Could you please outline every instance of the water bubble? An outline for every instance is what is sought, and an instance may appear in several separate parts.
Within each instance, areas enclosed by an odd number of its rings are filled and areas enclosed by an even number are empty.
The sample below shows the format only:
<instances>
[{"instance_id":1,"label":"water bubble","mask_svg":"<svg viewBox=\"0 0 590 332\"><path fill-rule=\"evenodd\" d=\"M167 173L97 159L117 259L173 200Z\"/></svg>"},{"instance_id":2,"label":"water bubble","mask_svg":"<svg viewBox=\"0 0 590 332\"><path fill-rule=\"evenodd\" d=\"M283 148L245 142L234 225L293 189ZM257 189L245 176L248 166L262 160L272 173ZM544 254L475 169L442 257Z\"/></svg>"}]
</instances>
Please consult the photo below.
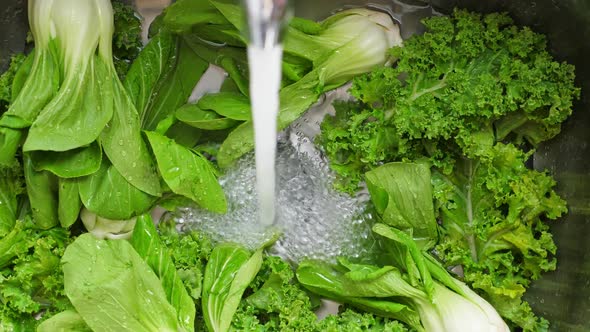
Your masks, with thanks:
<instances>
[{"instance_id":1,"label":"water bubble","mask_svg":"<svg viewBox=\"0 0 590 332\"><path fill-rule=\"evenodd\" d=\"M255 179L256 173L253 154L240 160L235 168L228 171L220 181L224 189L228 203L228 213L223 215L208 212L197 208L184 210L178 214L177 221L209 235L215 241L224 241L239 242L251 249L255 249L271 237L274 232L281 232L283 237L270 249L271 253L296 262L307 257L331 261L340 255L355 257L369 252L370 243L370 215L364 212L366 204L366 196L353 197L337 192L333 188L334 177L324 163L323 159L313 158L311 154L297 152L296 147L283 143L279 147L276 163L277 167L277 216L275 224L270 227L265 227L258 223L257 198L255 187Z\"/></svg>"}]
</instances>

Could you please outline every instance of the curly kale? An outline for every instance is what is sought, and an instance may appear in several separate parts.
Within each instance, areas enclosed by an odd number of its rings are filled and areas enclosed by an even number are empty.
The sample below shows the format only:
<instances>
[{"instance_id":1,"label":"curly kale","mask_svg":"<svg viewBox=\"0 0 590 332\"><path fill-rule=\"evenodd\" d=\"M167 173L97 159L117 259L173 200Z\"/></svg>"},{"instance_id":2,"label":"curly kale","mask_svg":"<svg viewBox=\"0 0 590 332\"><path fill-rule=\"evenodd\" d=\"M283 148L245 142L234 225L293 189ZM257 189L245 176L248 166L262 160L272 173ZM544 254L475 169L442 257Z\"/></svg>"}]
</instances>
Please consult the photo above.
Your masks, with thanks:
<instances>
[{"instance_id":1,"label":"curly kale","mask_svg":"<svg viewBox=\"0 0 590 332\"><path fill-rule=\"evenodd\" d=\"M465 281L490 301L504 318L527 331L546 330L548 323L535 315L522 297L532 280L538 279L543 272L554 270L556 248L546 221L556 219L567 212L566 203L553 191L556 183L548 173L529 169L525 165L538 144L552 138L560 132L561 124L571 114L574 101L579 98L580 91L574 84L574 66L556 62L547 51L545 37L526 28L515 27L507 15L498 13L483 15L456 9L451 16L425 18L426 33L408 38L402 47L392 48L391 53L397 60L393 66L378 68L354 80L350 92L357 100L353 102L335 105L336 115L323 120L319 141L329 159L333 170L340 175L339 188L348 192L356 191L366 172L387 162L428 160L432 166L434 197L439 213L441 237L435 253L450 267L459 265L463 267Z\"/></svg>"},{"instance_id":2,"label":"curly kale","mask_svg":"<svg viewBox=\"0 0 590 332\"><path fill-rule=\"evenodd\" d=\"M29 217L24 221L17 221L13 230L0 240L1 253L0 258L0 304L0 330L31 330L42 321L56 313L72 307L64 292L63 275L60 265L60 260L71 239L67 230L60 228L54 228L50 230L37 230ZM35 319L36 314L40 316L40 320Z\"/></svg>"},{"instance_id":3,"label":"curly kale","mask_svg":"<svg viewBox=\"0 0 590 332\"><path fill-rule=\"evenodd\" d=\"M565 201L558 196L553 189L555 182L547 173L525 168L525 161L529 156L514 146L499 143L488 150L487 156L475 160L464 158L457 161L454 172L447 174L437 171L433 172L435 198L440 208L441 228L443 235L435 250L448 266L462 265L465 281L485 295L501 315L527 331L547 330L547 321L535 316L530 307L522 298L531 281L539 278L543 272L555 270L556 266L555 252L556 248L546 220L555 220L567 211Z\"/></svg>"},{"instance_id":4,"label":"curly kale","mask_svg":"<svg viewBox=\"0 0 590 332\"><path fill-rule=\"evenodd\" d=\"M19 53L12 56L9 68L0 76L0 113L5 111L12 100L12 88L13 82L18 71L21 66L25 61L26 55Z\"/></svg>"},{"instance_id":5,"label":"curly kale","mask_svg":"<svg viewBox=\"0 0 590 332\"><path fill-rule=\"evenodd\" d=\"M394 47L390 53L398 59L392 67L382 67L355 79L350 92L360 102L349 107L337 106L336 118L324 121L320 141L331 160L335 161L337 172L353 179L362 178L362 173L384 162L413 158L420 153L425 153L441 166L451 167L445 157L454 149L469 157L478 156L496 141L510 142L522 146L526 143L534 146L559 134L561 123L571 114L573 101L579 98L580 90L574 86L574 66L556 62L546 50L545 37L530 30L512 25L512 20L505 14L480 15L457 9L451 17L430 17L424 20L426 31L423 35L410 37L402 47Z\"/></svg>"},{"instance_id":6,"label":"curly kale","mask_svg":"<svg viewBox=\"0 0 590 332\"><path fill-rule=\"evenodd\" d=\"M232 323L231 331L287 331L316 332L357 331L388 331L397 332L408 331L406 326L397 321L382 318L370 313L363 313L347 308L343 308L340 313L318 320L315 311L318 306L318 299L309 294L297 281L291 266L279 257L270 256L265 258L262 268L255 280L251 283L250 294L241 303Z\"/></svg>"},{"instance_id":7,"label":"curly kale","mask_svg":"<svg viewBox=\"0 0 590 332\"><path fill-rule=\"evenodd\" d=\"M114 0L112 3L114 14L113 52L115 67L120 78L122 81L132 63L138 55L143 46L141 34L142 30L142 19L136 12L133 7Z\"/></svg>"}]
</instances>

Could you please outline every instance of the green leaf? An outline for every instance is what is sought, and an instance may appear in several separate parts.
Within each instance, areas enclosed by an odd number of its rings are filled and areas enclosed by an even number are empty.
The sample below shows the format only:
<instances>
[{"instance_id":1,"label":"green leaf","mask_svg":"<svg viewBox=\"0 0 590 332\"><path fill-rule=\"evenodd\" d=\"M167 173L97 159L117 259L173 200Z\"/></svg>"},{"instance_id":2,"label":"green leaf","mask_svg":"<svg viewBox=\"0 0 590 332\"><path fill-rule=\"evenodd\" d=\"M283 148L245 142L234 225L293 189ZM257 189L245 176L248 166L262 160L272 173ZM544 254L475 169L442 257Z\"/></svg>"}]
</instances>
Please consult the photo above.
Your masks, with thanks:
<instances>
[{"instance_id":1,"label":"green leaf","mask_svg":"<svg viewBox=\"0 0 590 332\"><path fill-rule=\"evenodd\" d=\"M76 311L72 310L66 310L55 315L44 321L37 327L36 331L39 332L93 332L83 319Z\"/></svg>"},{"instance_id":2,"label":"green leaf","mask_svg":"<svg viewBox=\"0 0 590 332\"><path fill-rule=\"evenodd\" d=\"M114 106L113 102L114 94L112 82L112 73L99 56L92 56L90 60L76 70L71 70L57 94L50 101L32 124L23 147L24 151L44 150L53 151L65 151L88 145L96 140L112 117Z\"/></svg>"},{"instance_id":3,"label":"green leaf","mask_svg":"<svg viewBox=\"0 0 590 332\"><path fill-rule=\"evenodd\" d=\"M16 129L29 127L35 120L40 113L58 92L60 81L60 75L58 61L50 48L36 48L32 54L33 60L26 60L26 65L21 66L14 79L12 90L13 100L8 110L0 119L0 125ZM35 99L30 97L35 95Z\"/></svg>"},{"instance_id":4,"label":"green leaf","mask_svg":"<svg viewBox=\"0 0 590 332\"><path fill-rule=\"evenodd\" d=\"M104 129L100 136L100 141L104 151L113 165L122 176L130 183L137 188L153 196L161 196L161 191L159 178L155 169L154 162L149 152L141 134L141 128L138 114L130 99L118 78L113 77L114 95L114 111L112 119L108 126Z\"/></svg>"},{"instance_id":5,"label":"green leaf","mask_svg":"<svg viewBox=\"0 0 590 332\"><path fill-rule=\"evenodd\" d=\"M85 207L89 210L104 218L116 220L127 220L134 216L142 214L149 210L156 200L156 197L150 195L138 189L132 185L105 159L104 159L99 170L94 174L79 179L78 185L80 197Z\"/></svg>"},{"instance_id":6,"label":"green leaf","mask_svg":"<svg viewBox=\"0 0 590 332\"><path fill-rule=\"evenodd\" d=\"M368 189L371 195L371 199L377 211L382 217L384 223L408 233L418 243L419 247L425 250L429 249L436 244L438 236L437 226L434 214L433 198L430 169L428 165L421 163L389 163L370 171L365 174Z\"/></svg>"},{"instance_id":7,"label":"green leaf","mask_svg":"<svg viewBox=\"0 0 590 332\"><path fill-rule=\"evenodd\" d=\"M180 108L176 112L176 118L181 121L193 127L205 130L220 130L233 127L240 123L230 118L224 118L219 116L218 113L211 111L206 111L194 104L187 104Z\"/></svg>"},{"instance_id":8,"label":"green leaf","mask_svg":"<svg viewBox=\"0 0 590 332\"><path fill-rule=\"evenodd\" d=\"M13 258L19 255L23 252L28 251L28 244L26 240L27 233L23 231L24 227L24 222L19 220L15 223L13 228L11 229L9 233L3 235L0 239L0 268L4 269L11 264L12 264Z\"/></svg>"},{"instance_id":9,"label":"green leaf","mask_svg":"<svg viewBox=\"0 0 590 332\"><path fill-rule=\"evenodd\" d=\"M229 22L220 14L216 8L211 5L210 1L192 0L179 0L165 9L163 20L163 26L176 33L184 33L189 32L195 27L199 25L212 24L228 24Z\"/></svg>"},{"instance_id":10,"label":"green leaf","mask_svg":"<svg viewBox=\"0 0 590 332\"><path fill-rule=\"evenodd\" d=\"M166 299L166 294L159 279L127 241L116 240L112 241L95 239L91 234L81 234L66 250L62 259L64 278L65 292L76 310L92 330L111 331L179 331L179 327L176 321L177 314L175 310Z\"/></svg>"},{"instance_id":11,"label":"green leaf","mask_svg":"<svg viewBox=\"0 0 590 332\"><path fill-rule=\"evenodd\" d=\"M395 263L402 268L406 270L411 284L414 286L420 285L430 299L434 292L434 283L431 275L428 269L427 264L422 252L418 247L416 243L409 235L402 231L384 224L378 223L372 227L373 232L390 240L387 248L392 251Z\"/></svg>"},{"instance_id":12,"label":"green leaf","mask_svg":"<svg viewBox=\"0 0 590 332\"><path fill-rule=\"evenodd\" d=\"M183 39L192 50L207 62L220 66L226 71L230 79L234 81L238 88L240 93L246 96L249 96L248 70L247 53L245 48L239 47L223 46L225 47L214 46L204 41L196 34L183 35Z\"/></svg>"},{"instance_id":13,"label":"green leaf","mask_svg":"<svg viewBox=\"0 0 590 332\"><path fill-rule=\"evenodd\" d=\"M13 163L15 159L19 146L20 146L23 133L21 129L14 129L6 127L0 127L0 165L9 165Z\"/></svg>"},{"instance_id":14,"label":"green leaf","mask_svg":"<svg viewBox=\"0 0 590 332\"><path fill-rule=\"evenodd\" d=\"M59 188L58 189L58 218L62 227L68 228L76 222L82 205L79 195L78 183L76 179L71 179L59 178L58 183Z\"/></svg>"},{"instance_id":15,"label":"green leaf","mask_svg":"<svg viewBox=\"0 0 590 332\"><path fill-rule=\"evenodd\" d=\"M228 74L229 78L235 83L238 88L240 93L245 96L249 96L249 83L244 70L240 68L240 64L233 58L229 56L222 56L218 63ZM243 63L242 66L246 66Z\"/></svg>"},{"instance_id":16,"label":"green leaf","mask_svg":"<svg viewBox=\"0 0 590 332\"><path fill-rule=\"evenodd\" d=\"M311 72L301 80L280 90L280 106L278 118L278 130L284 129L308 110L311 105L316 102L321 93L317 91L318 80L317 79L317 73ZM219 167L226 168L230 166L241 157L254 149L254 133L252 121L248 121L243 123L234 129L223 143L217 156Z\"/></svg>"},{"instance_id":17,"label":"green leaf","mask_svg":"<svg viewBox=\"0 0 590 332\"><path fill-rule=\"evenodd\" d=\"M12 230L19 215L20 196L25 193L22 169L19 164L15 162L11 167L0 167L0 238L4 237L9 232Z\"/></svg>"},{"instance_id":18,"label":"green leaf","mask_svg":"<svg viewBox=\"0 0 590 332\"><path fill-rule=\"evenodd\" d=\"M139 255L144 259L161 281L163 287L168 301L176 310L178 325L185 331L194 331L195 310L195 306L182 281L179 277L176 269L168 250L163 244L149 214L145 214L138 217L136 222L131 241L132 245Z\"/></svg>"},{"instance_id":19,"label":"green leaf","mask_svg":"<svg viewBox=\"0 0 590 332\"><path fill-rule=\"evenodd\" d=\"M141 118L142 129L149 130L154 130L159 122L173 112L186 103L194 88L204 72L208 68L209 64L196 54L183 40L179 40L177 51L167 70L166 74L161 76L156 86L152 91L151 99Z\"/></svg>"},{"instance_id":20,"label":"green leaf","mask_svg":"<svg viewBox=\"0 0 590 332\"><path fill-rule=\"evenodd\" d=\"M412 307L388 298L395 297L405 297L409 299L419 299L423 301L427 301L425 293L420 288L415 288L406 281L398 269L388 265L382 268L374 266L349 264L344 270L340 267L336 268L324 262L306 260L301 262L296 272L298 281L306 288L319 295L352 305L377 314L403 321L422 332L419 315Z\"/></svg>"},{"instance_id":21,"label":"green leaf","mask_svg":"<svg viewBox=\"0 0 590 332\"><path fill-rule=\"evenodd\" d=\"M161 31L149 41L137 58L132 64L127 74L123 83L127 91L141 118L146 110L148 106L159 80L168 73L170 63L175 61L176 52L178 47L177 40L173 35L165 31Z\"/></svg>"},{"instance_id":22,"label":"green leaf","mask_svg":"<svg viewBox=\"0 0 590 332\"><path fill-rule=\"evenodd\" d=\"M205 321L210 331L224 332L229 330L233 316L242 298L243 293L259 271L262 264L262 249L258 250L252 255L245 249L237 245L231 244L223 244L214 248L206 267L203 285L202 305Z\"/></svg>"},{"instance_id":23,"label":"green leaf","mask_svg":"<svg viewBox=\"0 0 590 332\"><path fill-rule=\"evenodd\" d=\"M97 171L100 167L102 156L102 151L98 142L93 142L88 146L62 152L46 151L32 151L30 155L34 168L38 171L48 171L62 178L74 178L89 175Z\"/></svg>"},{"instance_id":24,"label":"green leaf","mask_svg":"<svg viewBox=\"0 0 590 332\"><path fill-rule=\"evenodd\" d=\"M190 198L202 207L214 212L223 213L227 211L227 203L223 191L216 178L212 167L205 158L182 146L176 143L172 140L160 134L153 132L146 132L149 142L156 157L160 173L172 191L183 196Z\"/></svg>"},{"instance_id":25,"label":"green leaf","mask_svg":"<svg viewBox=\"0 0 590 332\"><path fill-rule=\"evenodd\" d=\"M48 229L59 224L58 213L58 199L56 191L56 177L47 171L35 171L33 163L29 155L26 152L23 156L24 172L26 183L27 191L34 221L36 225L43 229Z\"/></svg>"},{"instance_id":26,"label":"green leaf","mask_svg":"<svg viewBox=\"0 0 590 332\"><path fill-rule=\"evenodd\" d=\"M15 74L12 83L11 90L11 102L15 101L23 88L25 84L27 79L30 75L34 61L35 55L35 49L33 49L30 54L25 57L27 58L23 61Z\"/></svg>"},{"instance_id":27,"label":"green leaf","mask_svg":"<svg viewBox=\"0 0 590 332\"><path fill-rule=\"evenodd\" d=\"M221 93L208 94L204 95L197 103L198 107L204 110L212 110L221 115L227 118L236 120L245 121L252 119L251 108L249 99L244 95L237 93L219 92Z\"/></svg>"},{"instance_id":28,"label":"green leaf","mask_svg":"<svg viewBox=\"0 0 590 332\"><path fill-rule=\"evenodd\" d=\"M246 31L246 25L245 27L246 20L243 14L243 9L236 4L231 2L227 2L215 1L211 0L210 2L227 20L229 22L239 31Z\"/></svg>"},{"instance_id":29,"label":"green leaf","mask_svg":"<svg viewBox=\"0 0 590 332\"><path fill-rule=\"evenodd\" d=\"M201 137L203 137L203 131L199 129L182 122L177 121L171 125L165 133L167 137L174 140L177 144L181 145L190 149L194 147L198 142Z\"/></svg>"}]
</instances>

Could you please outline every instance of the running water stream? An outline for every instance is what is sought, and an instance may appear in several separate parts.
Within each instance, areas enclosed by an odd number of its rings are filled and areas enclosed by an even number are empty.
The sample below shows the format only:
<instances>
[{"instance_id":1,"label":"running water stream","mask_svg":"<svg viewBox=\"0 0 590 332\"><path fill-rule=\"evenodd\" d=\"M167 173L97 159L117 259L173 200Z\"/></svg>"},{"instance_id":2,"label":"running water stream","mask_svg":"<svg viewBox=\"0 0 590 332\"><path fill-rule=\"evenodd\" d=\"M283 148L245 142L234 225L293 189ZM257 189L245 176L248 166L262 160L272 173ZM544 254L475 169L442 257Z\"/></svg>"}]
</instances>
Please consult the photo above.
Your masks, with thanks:
<instances>
[{"instance_id":1,"label":"running water stream","mask_svg":"<svg viewBox=\"0 0 590 332\"><path fill-rule=\"evenodd\" d=\"M275 165L277 142L277 118L279 106L279 90L281 78L281 69L282 49L280 45L273 45L269 48L253 46L248 46L248 57L250 73L250 95L252 108L255 139L256 186L258 195L259 221L262 225L273 225L275 217L275 182L276 178Z\"/></svg>"},{"instance_id":2,"label":"running water stream","mask_svg":"<svg viewBox=\"0 0 590 332\"><path fill-rule=\"evenodd\" d=\"M250 35L248 50L248 56L250 79L250 95L255 136L256 185L258 196L259 223L266 226L273 224L276 216L275 206L276 180L275 167L277 136L277 119L279 107L279 92L281 77L282 47L280 43L280 32L286 13L286 0L246 0L247 16Z\"/></svg>"}]
</instances>

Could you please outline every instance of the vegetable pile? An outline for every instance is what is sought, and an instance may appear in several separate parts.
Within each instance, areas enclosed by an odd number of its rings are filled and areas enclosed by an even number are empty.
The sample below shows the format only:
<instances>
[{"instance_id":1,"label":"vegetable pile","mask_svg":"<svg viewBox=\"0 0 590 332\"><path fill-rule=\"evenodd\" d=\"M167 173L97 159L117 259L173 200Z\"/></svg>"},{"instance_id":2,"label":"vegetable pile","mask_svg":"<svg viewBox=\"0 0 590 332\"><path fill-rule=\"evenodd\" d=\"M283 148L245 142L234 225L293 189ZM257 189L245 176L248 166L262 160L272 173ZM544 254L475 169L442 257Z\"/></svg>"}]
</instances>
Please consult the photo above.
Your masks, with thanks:
<instances>
[{"instance_id":1,"label":"vegetable pile","mask_svg":"<svg viewBox=\"0 0 590 332\"><path fill-rule=\"evenodd\" d=\"M526 28L516 28L506 14L481 15L458 10L450 16L425 19L426 33L401 42L398 28L386 14L362 8L340 11L319 23L294 17L286 29L278 126L282 131L298 118L325 93L352 80L352 101L337 103L335 115L326 117L318 141L338 177L335 187L351 194L366 184L377 220L373 226L378 255L355 260L339 257L337 265L308 259L294 264L266 253L272 241L252 251L237 243L215 243L199 232L179 232L172 218L154 221L149 214L157 206L170 211L189 205L223 214L229 207L217 177L253 147L243 10L239 6L216 0L179 0L167 8L150 26L148 44L141 45L141 21L130 6L105 0L30 0L28 13L34 48L29 54L16 54L0 80L0 331L459 331L467 328L471 331L547 330L549 322L536 316L522 297L531 281L556 268L554 243L546 223L568 212L564 201L554 192L555 182L548 173L526 167L536 145L557 135L579 94L571 65L555 62L547 52L544 37ZM220 91L194 97L193 88L211 64L228 72ZM318 321L316 314L323 298L341 302L339 312Z\"/></svg>"},{"instance_id":2,"label":"vegetable pile","mask_svg":"<svg viewBox=\"0 0 590 332\"><path fill-rule=\"evenodd\" d=\"M388 178L383 175L390 162L420 162L429 165L440 235L431 229L414 228L414 237L427 237L437 243L433 252L450 268L461 265L465 281L487 298L506 319L528 331L546 330L548 322L535 316L522 297L532 280L538 279L542 273L556 268L555 254L556 248L546 221L555 220L567 212L566 203L553 191L556 183L547 172L534 170L527 167L536 146L559 133L561 123L571 114L573 101L579 97L579 89L574 87L574 67L568 64L555 62L546 50L545 38L527 28L516 28L506 14L481 15L457 10L449 17L434 17L424 20L427 32L404 41L404 46L392 48L390 54L397 59L394 65L380 68L354 79L351 93L357 101L336 105L336 115L323 121L320 142L331 162L332 169L341 176L337 188L354 193L361 180L366 180L369 190L382 192L383 181L399 181L404 171L398 170ZM390 207L386 200L379 209L391 209L393 214L400 215L399 207ZM398 190L408 190L407 185L396 184Z\"/></svg>"}]
</instances>

